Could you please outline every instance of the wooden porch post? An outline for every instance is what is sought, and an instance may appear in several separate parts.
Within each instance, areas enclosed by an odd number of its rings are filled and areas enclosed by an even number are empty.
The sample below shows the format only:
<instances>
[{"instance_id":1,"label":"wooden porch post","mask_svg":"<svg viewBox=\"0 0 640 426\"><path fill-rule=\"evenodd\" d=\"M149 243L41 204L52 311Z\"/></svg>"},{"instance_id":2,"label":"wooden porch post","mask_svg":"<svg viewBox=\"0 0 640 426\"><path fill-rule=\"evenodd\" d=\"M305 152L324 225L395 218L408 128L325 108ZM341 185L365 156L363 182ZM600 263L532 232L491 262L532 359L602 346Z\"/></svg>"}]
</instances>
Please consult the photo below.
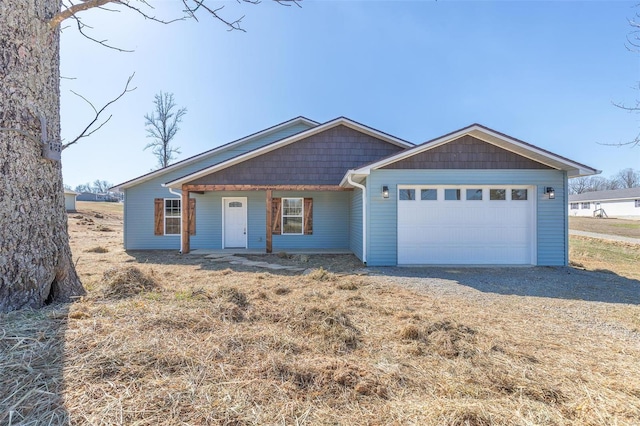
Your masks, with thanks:
<instances>
[{"instance_id":1,"label":"wooden porch post","mask_svg":"<svg viewBox=\"0 0 640 426\"><path fill-rule=\"evenodd\" d=\"M272 190L267 188L266 193L266 253L272 253L272 225L273 221L272 212Z\"/></svg>"},{"instance_id":2,"label":"wooden porch post","mask_svg":"<svg viewBox=\"0 0 640 426\"><path fill-rule=\"evenodd\" d=\"M182 214L181 219L182 246L181 249L183 254L189 253L190 249L190 242L189 223L188 219L190 215L189 208L190 210L189 197L190 192L183 187L182 191L181 206L181 210Z\"/></svg>"}]
</instances>

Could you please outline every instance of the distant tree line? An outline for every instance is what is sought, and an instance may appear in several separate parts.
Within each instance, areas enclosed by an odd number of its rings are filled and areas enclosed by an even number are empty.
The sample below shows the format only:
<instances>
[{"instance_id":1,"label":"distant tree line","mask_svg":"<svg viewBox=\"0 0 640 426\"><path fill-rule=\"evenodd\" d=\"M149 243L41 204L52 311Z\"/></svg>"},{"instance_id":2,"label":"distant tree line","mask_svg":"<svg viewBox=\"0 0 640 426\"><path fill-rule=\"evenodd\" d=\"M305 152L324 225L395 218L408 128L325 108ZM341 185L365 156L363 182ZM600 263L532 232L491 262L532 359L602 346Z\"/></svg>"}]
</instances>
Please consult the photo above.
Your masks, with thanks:
<instances>
[{"instance_id":1,"label":"distant tree line","mask_svg":"<svg viewBox=\"0 0 640 426\"><path fill-rule=\"evenodd\" d=\"M80 194L83 193L100 194L102 200L116 202L122 200L122 194L119 192L113 192L109 190L113 185L113 184L105 180L101 180L97 179L93 183L87 182L86 184L82 184L78 185L74 188L69 185L65 185L66 189L72 190Z\"/></svg>"},{"instance_id":2,"label":"distant tree line","mask_svg":"<svg viewBox=\"0 0 640 426\"><path fill-rule=\"evenodd\" d=\"M105 194L109 192L109 188L113 187L113 184L105 180L96 180L92 183L89 183L77 185L73 190L78 193L89 192L87 193Z\"/></svg>"},{"instance_id":3,"label":"distant tree line","mask_svg":"<svg viewBox=\"0 0 640 426\"><path fill-rule=\"evenodd\" d=\"M569 194L579 194L587 192L631 188L640 187L640 170L635 170L631 168L627 168L620 171L615 175L609 178L598 176L581 177L575 178L569 180Z\"/></svg>"}]
</instances>

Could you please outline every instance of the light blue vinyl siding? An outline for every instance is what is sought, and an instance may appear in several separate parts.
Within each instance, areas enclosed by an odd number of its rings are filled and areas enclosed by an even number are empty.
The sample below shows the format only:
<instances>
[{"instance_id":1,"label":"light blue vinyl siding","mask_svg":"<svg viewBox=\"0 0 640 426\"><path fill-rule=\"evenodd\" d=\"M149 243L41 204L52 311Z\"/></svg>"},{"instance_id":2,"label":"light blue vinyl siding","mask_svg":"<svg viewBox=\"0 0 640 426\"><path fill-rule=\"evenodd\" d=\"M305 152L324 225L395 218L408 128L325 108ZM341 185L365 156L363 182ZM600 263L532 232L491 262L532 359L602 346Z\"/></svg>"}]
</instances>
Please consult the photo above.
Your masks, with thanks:
<instances>
[{"instance_id":1,"label":"light blue vinyl siding","mask_svg":"<svg viewBox=\"0 0 640 426\"><path fill-rule=\"evenodd\" d=\"M350 214L350 192L319 191L315 192L294 192L274 191L273 197L302 198L313 198L313 235L273 235L273 252L284 251L291 249L350 249L350 228L349 224ZM264 203L260 211L267 211ZM263 235L266 235L266 226L263 230Z\"/></svg>"},{"instance_id":2,"label":"light blue vinyl siding","mask_svg":"<svg viewBox=\"0 0 640 426\"><path fill-rule=\"evenodd\" d=\"M216 154L164 173L154 178L124 190L125 194L124 221L126 225L124 229L124 245L126 250L139 249L180 249L180 236L154 236L154 198L179 198L161 185L254 149L268 144L307 129L310 127L299 123L228 148L223 148ZM199 235L201 226L214 226L199 221L201 212L205 211L208 200L200 196L192 194L192 197L196 198L196 236L191 238L191 242L200 243ZM221 216L221 204L217 214Z\"/></svg>"},{"instance_id":3,"label":"light blue vinyl siding","mask_svg":"<svg viewBox=\"0 0 640 426\"><path fill-rule=\"evenodd\" d=\"M222 215L223 211L222 198L234 197L247 198L247 243L249 249L266 249L266 193L262 191L236 191L232 192L208 192L201 195L191 193L191 198L196 198L196 234L190 237L190 249L222 249L223 225Z\"/></svg>"},{"instance_id":4,"label":"light blue vinyl siding","mask_svg":"<svg viewBox=\"0 0 640 426\"><path fill-rule=\"evenodd\" d=\"M363 236L362 229L363 231L362 222L362 191L356 188L350 194L350 250L361 260L363 260Z\"/></svg>"},{"instance_id":5,"label":"light blue vinyl siding","mask_svg":"<svg viewBox=\"0 0 640 426\"><path fill-rule=\"evenodd\" d=\"M548 170L373 170L368 178L368 187L367 196L369 207L367 218L368 242L367 266L388 266L397 265L397 186L406 184L461 185L469 184L480 185L499 185L503 184L532 185L537 187L537 197L536 201L537 215L536 231L537 239L537 265L560 266L568 264L566 199L566 173L562 171ZM554 187L556 196L554 200L548 200L543 190L547 186ZM384 184L389 186L390 198L382 199L381 189Z\"/></svg>"}]
</instances>

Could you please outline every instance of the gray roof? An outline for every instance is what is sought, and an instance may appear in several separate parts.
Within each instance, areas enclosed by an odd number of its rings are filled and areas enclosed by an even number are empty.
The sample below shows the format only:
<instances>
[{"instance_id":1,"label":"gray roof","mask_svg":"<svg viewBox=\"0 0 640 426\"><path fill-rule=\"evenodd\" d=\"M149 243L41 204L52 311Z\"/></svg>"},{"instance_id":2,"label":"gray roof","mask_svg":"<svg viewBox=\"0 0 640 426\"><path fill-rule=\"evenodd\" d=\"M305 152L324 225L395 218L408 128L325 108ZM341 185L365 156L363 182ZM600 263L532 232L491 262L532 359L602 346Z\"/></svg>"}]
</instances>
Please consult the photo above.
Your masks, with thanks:
<instances>
[{"instance_id":1,"label":"gray roof","mask_svg":"<svg viewBox=\"0 0 640 426\"><path fill-rule=\"evenodd\" d=\"M596 191L569 195L569 202L592 201L599 201L623 199L640 199L640 186L635 188L631 188L611 190Z\"/></svg>"}]
</instances>

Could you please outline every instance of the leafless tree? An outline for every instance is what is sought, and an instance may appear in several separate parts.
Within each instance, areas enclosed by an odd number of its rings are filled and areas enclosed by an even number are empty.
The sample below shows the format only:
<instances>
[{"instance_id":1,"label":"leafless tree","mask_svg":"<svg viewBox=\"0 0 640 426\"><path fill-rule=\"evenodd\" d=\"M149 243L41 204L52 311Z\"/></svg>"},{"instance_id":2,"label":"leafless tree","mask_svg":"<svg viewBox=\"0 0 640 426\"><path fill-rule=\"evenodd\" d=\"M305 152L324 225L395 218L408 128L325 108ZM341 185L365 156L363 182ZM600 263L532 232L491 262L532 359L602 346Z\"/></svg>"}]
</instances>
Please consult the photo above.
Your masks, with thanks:
<instances>
[{"instance_id":1,"label":"leafless tree","mask_svg":"<svg viewBox=\"0 0 640 426\"><path fill-rule=\"evenodd\" d=\"M82 21L83 12L98 8L102 14L117 9L139 14L146 19L166 24L175 20L198 19L208 16L222 23L230 30L244 31L240 25L242 19L227 19L222 7L212 8L202 0L181 0L170 3L175 5L176 17L156 18L151 2L144 0L0 0L0 82L0 163L2 170L0 193L4 195L0 208L0 312L28 307L37 308L51 302L68 301L85 293L72 261L64 202L61 162L57 160L55 153L70 145L63 146L60 135L60 25L66 20L74 20L80 32L101 45L114 48L103 38L90 34L91 28ZM96 120L73 143L99 126L100 120ZM285 5L299 5L297 0L273 0ZM15 217L18 206L20 210L20 220L16 222ZM241 3L258 3L258 0L242 0ZM93 108L97 117L104 109ZM123 92L130 90L127 84Z\"/></svg>"},{"instance_id":2,"label":"leafless tree","mask_svg":"<svg viewBox=\"0 0 640 426\"><path fill-rule=\"evenodd\" d=\"M609 178L598 176L594 176L573 178L569 180L569 190L570 194L579 194L588 192L626 188L640 187L640 171L630 168L622 170L615 175Z\"/></svg>"},{"instance_id":3,"label":"leafless tree","mask_svg":"<svg viewBox=\"0 0 640 426\"><path fill-rule=\"evenodd\" d=\"M109 192L109 190L113 185L113 184L105 180L100 180L98 179L94 181L92 186L93 192L98 193L105 193Z\"/></svg>"},{"instance_id":4,"label":"leafless tree","mask_svg":"<svg viewBox=\"0 0 640 426\"><path fill-rule=\"evenodd\" d=\"M145 115L145 125L147 132L147 137L154 139L145 146L144 150L151 148L158 161L159 168L167 167L171 161L175 159L175 154L180 154L179 148L170 144L179 129L178 125L187 112L186 108L176 108L173 93L161 92L155 95L154 102L155 109L152 113Z\"/></svg>"},{"instance_id":5,"label":"leafless tree","mask_svg":"<svg viewBox=\"0 0 640 426\"><path fill-rule=\"evenodd\" d=\"M619 183L622 188L631 188L640 187L640 171L631 168L627 168L620 171L616 176Z\"/></svg>"},{"instance_id":6,"label":"leafless tree","mask_svg":"<svg viewBox=\"0 0 640 426\"><path fill-rule=\"evenodd\" d=\"M575 178L569 180L569 190L570 194L579 194L591 191L590 190L590 177L586 176Z\"/></svg>"}]
</instances>

